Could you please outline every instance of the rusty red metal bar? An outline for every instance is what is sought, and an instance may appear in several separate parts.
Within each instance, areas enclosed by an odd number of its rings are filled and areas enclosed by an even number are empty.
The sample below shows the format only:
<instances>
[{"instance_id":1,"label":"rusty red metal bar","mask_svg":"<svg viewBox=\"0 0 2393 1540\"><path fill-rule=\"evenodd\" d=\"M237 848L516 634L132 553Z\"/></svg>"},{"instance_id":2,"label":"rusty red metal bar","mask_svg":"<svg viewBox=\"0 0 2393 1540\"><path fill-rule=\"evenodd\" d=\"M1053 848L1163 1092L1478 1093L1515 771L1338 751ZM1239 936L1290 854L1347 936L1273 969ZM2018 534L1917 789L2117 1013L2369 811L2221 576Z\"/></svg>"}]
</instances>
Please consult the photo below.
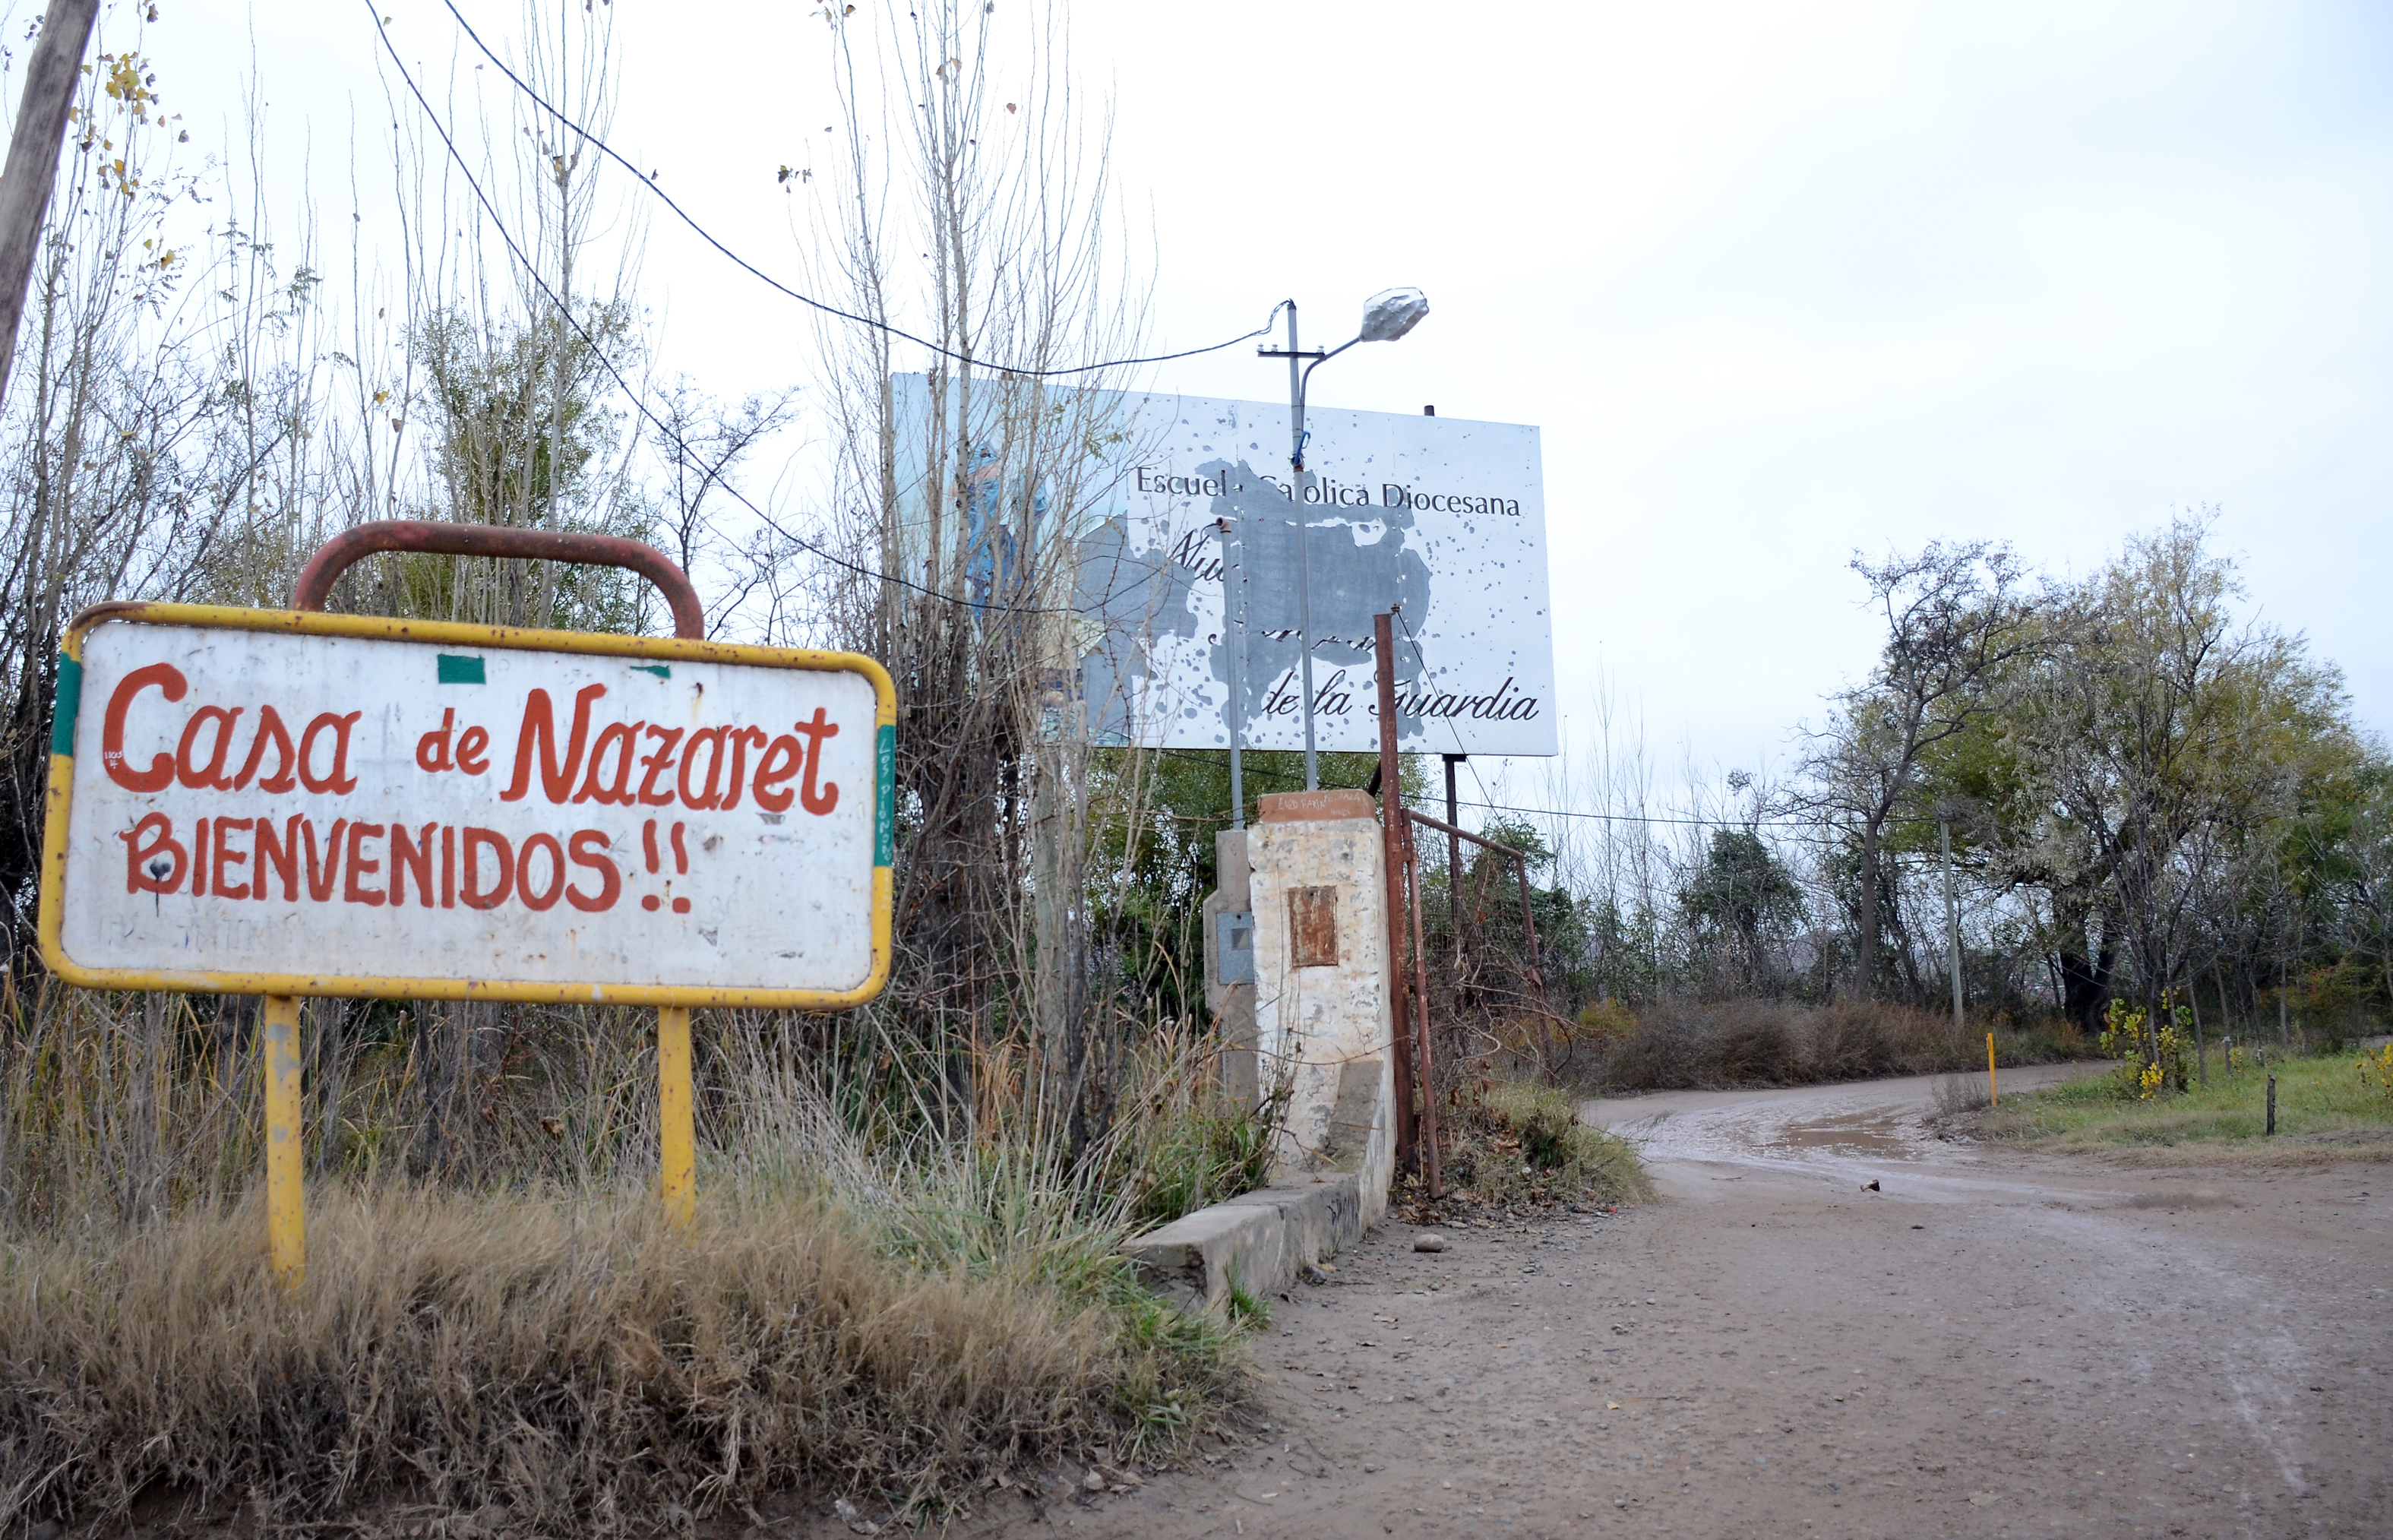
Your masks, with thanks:
<instances>
[{"instance_id":1,"label":"rusty red metal bar","mask_svg":"<svg viewBox=\"0 0 2393 1540\"><path fill-rule=\"evenodd\" d=\"M302 610L324 609L333 583L344 570L366 555L384 551L546 560L626 568L647 578L663 594L673 614L676 637L704 640L702 606L686 573L661 552L642 542L613 536L548 530L408 520L365 522L332 538L310 558L294 585L292 607Z\"/></svg>"},{"instance_id":2,"label":"rusty red metal bar","mask_svg":"<svg viewBox=\"0 0 2393 1540\"><path fill-rule=\"evenodd\" d=\"M1443 1199L1442 1160L1433 1064L1419 853L1410 819L1403 820L1405 850L1410 882L1411 960L1415 1005L1413 1017L1421 1091L1420 1136L1421 1171L1430 1199Z\"/></svg>"},{"instance_id":3,"label":"rusty red metal bar","mask_svg":"<svg viewBox=\"0 0 2393 1540\"><path fill-rule=\"evenodd\" d=\"M1384 612L1374 617L1380 739L1380 771L1392 1035L1391 1041L1395 1104L1396 1161L1401 1168L1413 1168L1419 1154L1412 1065L1405 1048L1411 1034L1402 978L1406 933L1406 878L1403 862L1406 842L1400 777L1392 614Z\"/></svg>"},{"instance_id":4,"label":"rusty red metal bar","mask_svg":"<svg viewBox=\"0 0 2393 1540\"><path fill-rule=\"evenodd\" d=\"M1537 1008L1549 1021L1561 1021L1552 1010L1542 975L1542 960L1531 901L1525 855L1515 848L1464 830L1452 824L1408 809L1405 816L1410 823L1442 830L1451 839L1466 840L1510 860L1516 874L1528 948L1528 977L1536 995ZM1552 1073L1540 1051L1541 1067L1550 1078Z\"/></svg>"},{"instance_id":5,"label":"rusty red metal bar","mask_svg":"<svg viewBox=\"0 0 2393 1540\"><path fill-rule=\"evenodd\" d=\"M1412 823L1431 828L1500 854L1518 864L1525 861L1523 853L1516 848L1461 829L1457 826L1416 810L1406 810L1406 816Z\"/></svg>"}]
</instances>

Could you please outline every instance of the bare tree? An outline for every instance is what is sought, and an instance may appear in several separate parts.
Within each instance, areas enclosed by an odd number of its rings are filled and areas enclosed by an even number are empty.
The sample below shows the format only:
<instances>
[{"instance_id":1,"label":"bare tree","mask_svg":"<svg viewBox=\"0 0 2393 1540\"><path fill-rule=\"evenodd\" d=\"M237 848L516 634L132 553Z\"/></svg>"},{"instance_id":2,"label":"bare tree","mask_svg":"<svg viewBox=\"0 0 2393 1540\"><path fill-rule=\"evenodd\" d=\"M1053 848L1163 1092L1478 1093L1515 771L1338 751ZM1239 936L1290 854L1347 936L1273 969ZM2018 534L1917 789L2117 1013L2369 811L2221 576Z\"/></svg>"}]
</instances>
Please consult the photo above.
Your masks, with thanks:
<instances>
[{"instance_id":1,"label":"bare tree","mask_svg":"<svg viewBox=\"0 0 2393 1540\"><path fill-rule=\"evenodd\" d=\"M1828 726L1815 735L1802 766L1802 782L1779 803L1785 809L1814 814L1844 829L1855 844L1859 863L1854 987L1864 995L1876 992L1887 912L1887 842L1890 825L1906 810L1916 790L1922 756L1957 733L1990 704L1981 687L1999 669L2045 643L2034 596L2017 557L2007 545L1979 541L1952 544L1933 542L1915 555L1894 555L1876 565L1856 554L1850 566L1869 586L1868 605L1881 615L1887 631L1878 663L1865 681L1836 697Z\"/></svg>"},{"instance_id":2,"label":"bare tree","mask_svg":"<svg viewBox=\"0 0 2393 1540\"><path fill-rule=\"evenodd\" d=\"M1140 297L1114 254L1105 117L1091 113L1071 83L1060 9L1032 6L1025 35L999 30L1026 11L934 0L882 18L830 9L841 122L826 138L827 163L797 179L814 206L817 267L866 324L822 317L823 407L835 456L821 599L832 637L883 659L899 683L897 971L883 1016L910 1046L948 1059L959 1088L973 1075L969 1050L1028 1023L1038 1108L1077 1149L1105 1116L1105 1044L1088 1032L1091 954L1086 882L1086 729L1075 683L1074 550L1101 487L1101 444L1123 430L1103 371L1060 382L1037 372L1129 355L1139 331Z\"/></svg>"}]
</instances>

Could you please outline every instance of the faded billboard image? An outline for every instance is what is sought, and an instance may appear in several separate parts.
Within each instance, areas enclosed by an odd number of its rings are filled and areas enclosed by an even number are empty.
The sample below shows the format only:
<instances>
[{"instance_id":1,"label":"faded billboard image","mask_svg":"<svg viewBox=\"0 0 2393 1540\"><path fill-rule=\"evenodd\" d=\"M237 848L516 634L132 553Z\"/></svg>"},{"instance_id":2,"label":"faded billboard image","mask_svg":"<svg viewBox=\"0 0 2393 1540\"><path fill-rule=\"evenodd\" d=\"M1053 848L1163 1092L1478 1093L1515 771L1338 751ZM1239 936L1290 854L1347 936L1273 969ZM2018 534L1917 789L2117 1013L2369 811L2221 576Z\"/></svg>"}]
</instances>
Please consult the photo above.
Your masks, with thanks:
<instances>
[{"instance_id":1,"label":"faded billboard image","mask_svg":"<svg viewBox=\"0 0 2393 1540\"><path fill-rule=\"evenodd\" d=\"M1078 567L1072 668L1096 740L1157 748L1222 749L1230 743L1233 677L1240 740L1253 749L1301 749L1303 739L1300 595L1309 594L1316 739L1326 751L1378 748L1373 616L1394 609L1400 743L1406 751L1545 755L1558 751L1539 436L1535 426L1308 407L1307 472L1290 476L1287 405L1113 391L1079 403L1105 431L1080 436L1088 462L1027 491L1068 482L1083 490L1079 508L1040 508L1039 539L1070 542ZM1000 591L1018 532L993 527L974 597ZM921 399L921 376L899 376L897 400ZM919 449L900 482L922 485Z\"/></svg>"}]
</instances>

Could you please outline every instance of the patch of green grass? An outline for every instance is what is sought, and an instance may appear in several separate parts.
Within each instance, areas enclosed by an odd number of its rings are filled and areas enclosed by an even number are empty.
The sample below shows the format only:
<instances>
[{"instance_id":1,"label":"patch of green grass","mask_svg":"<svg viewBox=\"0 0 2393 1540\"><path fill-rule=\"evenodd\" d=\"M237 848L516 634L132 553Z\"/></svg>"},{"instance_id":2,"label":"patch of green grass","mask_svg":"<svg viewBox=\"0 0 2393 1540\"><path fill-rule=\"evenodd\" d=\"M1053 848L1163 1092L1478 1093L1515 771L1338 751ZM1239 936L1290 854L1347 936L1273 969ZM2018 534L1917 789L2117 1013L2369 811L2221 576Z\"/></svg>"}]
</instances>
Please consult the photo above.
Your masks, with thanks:
<instances>
[{"instance_id":1,"label":"patch of green grass","mask_svg":"<svg viewBox=\"0 0 2393 1540\"><path fill-rule=\"evenodd\" d=\"M2269 1072L2278 1077L2278 1134L2273 1145L2290 1158L2393 1157L2393 1100L2375 1085L2363 1082L2355 1066L2355 1053L2273 1060L2267 1067L2247 1064L2230 1077L2213 1055L2207 1086L2146 1100L2120 1097L2112 1076L2091 1076L2040 1091L2007 1097L1979 1121L1980 1133L2056 1150L2162 1151L2180 1148L2188 1158L2257 1150L2266 1144L2266 1083Z\"/></svg>"}]
</instances>

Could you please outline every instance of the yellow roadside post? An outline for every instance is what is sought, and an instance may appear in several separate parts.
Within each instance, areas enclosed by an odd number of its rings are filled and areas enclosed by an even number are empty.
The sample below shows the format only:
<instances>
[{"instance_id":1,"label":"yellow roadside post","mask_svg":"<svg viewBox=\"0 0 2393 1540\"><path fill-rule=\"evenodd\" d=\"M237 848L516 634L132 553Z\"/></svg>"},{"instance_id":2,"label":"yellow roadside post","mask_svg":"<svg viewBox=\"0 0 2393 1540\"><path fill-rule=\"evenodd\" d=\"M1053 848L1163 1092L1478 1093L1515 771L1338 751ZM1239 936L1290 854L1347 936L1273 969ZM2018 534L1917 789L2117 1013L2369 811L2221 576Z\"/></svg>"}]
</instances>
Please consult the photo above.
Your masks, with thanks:
<instances>
[{"instance_id":1,"label":"yellow roadside post","mask_svg":"<svg viewBox=\"0 0 2393 1540\"><path fill-rule=\"evenodd\" d=\"M62 636L51 739L38 921L42 954L54 978L80 987L262 996L267 1257L278 1283L295 1289L306 1276L300 1015L304 997L511 1002L657 1008L660 1204L675 1229L690 1224L696 1202L691 1009L835 1011L873 999L890 973L896 754L895 690L885 669L860 655L710 641L687 575L654 548L612 537L393 521L357 526L321 547L300 575L288 611L145 603L101 603L77 615ZM636 570L661 589L674 615L672 639L321 614L343 569L376 550L589 563Z\"/></svg>"},{"instance_id":2,"label":"yellow roadside post","mask_svg":"<svg viewBox=\"0 0 2393 1540\"><path fill-rule=\"evenodd\" d=\"M660 1132L660 1185L663 1207L668 1221L676 1228L687 1228L694 1215L695 1168L690 1011L687 1008L666 1006L658 1011L658 1061Z\"/></svg>"},{"instance_id":3,"label":"yellow roadside post","mask_svg":"<svg viewBox=\"0 0 2393 1540\"><path fill-rule=\"evenodd\" d=\"M305 1279L305 1232L302 1158L301 1064L298 1040L300 1000L293 996L266 996L264 1002L267 1198L269 1261L276 1277L287 1289L295 1289Z\"/></svg>"},{"instance_id":4,"label":"yellow roadside post","mask_svg":"<svg viewBox=\"0 0 2393 1540\"><path fill-rule=\"evenodd\" d=\"M1998 1092L1996 1087L1995 1065L1995 1053L1994 1034L1990 1031L1987 1036L1987 1051L1989 1074L1990 1104L1998 1105Z\"/></svg>"}]
</instances>

